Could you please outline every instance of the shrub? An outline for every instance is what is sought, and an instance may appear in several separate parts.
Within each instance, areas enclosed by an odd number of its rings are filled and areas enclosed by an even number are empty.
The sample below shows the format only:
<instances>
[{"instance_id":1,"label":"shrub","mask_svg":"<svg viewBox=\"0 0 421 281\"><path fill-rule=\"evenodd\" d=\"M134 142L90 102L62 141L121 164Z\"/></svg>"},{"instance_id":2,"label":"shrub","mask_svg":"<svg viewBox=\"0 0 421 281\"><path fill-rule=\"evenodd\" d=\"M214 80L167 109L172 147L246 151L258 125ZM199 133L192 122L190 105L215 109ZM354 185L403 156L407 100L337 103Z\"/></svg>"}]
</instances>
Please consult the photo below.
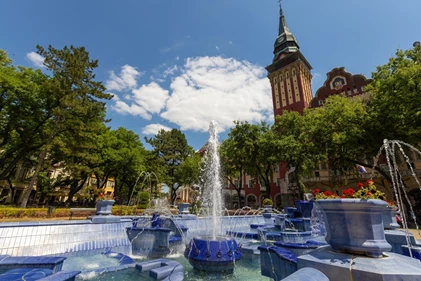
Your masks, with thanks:
<instances>
[{"instance_id":1,"label":"shrub","mask_svg":"<svg viewBox=\"0 0 421 281\"><path fill-rule=\"evenodd\" d=\"M265 198L263 201L263 206L270 206L268 205L272 206L273 205L273 201L269 198Z\"/></svg>"},{"instance_id":2,"label":"shrub","mask_svg":"<svg viewBox=\"0 0 421 281\"><path fill-rule=\"evenodd\" d=\"M138 208L142 209L146 209L149 203L150 198L150 194L147 192L140 192L138 196L139 200L139 203Z\"/></svg>"}]
</instances>

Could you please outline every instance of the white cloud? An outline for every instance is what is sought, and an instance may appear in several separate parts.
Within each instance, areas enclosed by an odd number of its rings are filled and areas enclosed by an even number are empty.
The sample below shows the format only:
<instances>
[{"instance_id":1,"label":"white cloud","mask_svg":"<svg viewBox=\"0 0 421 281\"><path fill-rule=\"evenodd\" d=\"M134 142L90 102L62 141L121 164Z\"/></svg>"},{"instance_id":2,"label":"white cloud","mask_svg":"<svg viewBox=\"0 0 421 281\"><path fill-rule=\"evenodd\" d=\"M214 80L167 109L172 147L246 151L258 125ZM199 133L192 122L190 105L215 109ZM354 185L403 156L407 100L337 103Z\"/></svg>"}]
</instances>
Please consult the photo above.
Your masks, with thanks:
<instances>
[{"instance_id":1,"label":"white cloud","mask_svg":"<svg viewBox=\"0 0 421 281\"><path fill-rule=\"evenodd\" d=\"M233 44L233 42L231 41L227 42L230 44Z\"/></svg>"},{"instance_id":2,"label":"white cloud","mask_svg":"<svg viewBox=\"0 0 421 281\"><path fill-rule=\"evenodd\" d=\"M165 78L170 75L173 75L177 70L178 72L178 67L179 66L175 65L171 67L168 67L162 74L164 78Z\"/></svg>"},{"instance_id":3,"label":"white cloud","mask_svg":"<svg viewBox=\"0 0 421 281\"><path fill-rule=\"evenodd\" d=\"M180 126L182 130L207 131L210 121L214 119L218 122L221 131L233 126L233 120L239 120L253 122L259 122L263 120L270 120L273 113L270 84L266 77L266 72L264 68L252 64L246 61L239 61L232 58L208 57L188 58L184 66L182 74L174 78L170 86L172 90L171 95L167 101L165 110L160 116Z\"/></svg>"},{"instance_id":4,"label":"white cloud","mask_svg":"<svg viewBox=\"0 0 421 281\"><path fill-rule=\"evenodd\" d=\"M142 129L142 133L146 135L155 135L161 130L169 131L172 129L168 127L160 124L151 124L146 126Z\"/></svg>"},{"instance_id":5,"label":"white cloud","mask_svg":"<svg viewBox=\"0 0 421 281\"><path fill-rule=\"evenodd\" d=\"M129 99L125 97L128 102L124 102L115 97L113 109L121 113L136 115L149 120L155 114L179 126L181 130L207 131L211 120L216 120L219 125L219 130L223 131L233 126L233 121L236 120L252 122L269 121L273 120L273 113L271 91L269 81L266 77L266 71L263 67L252 64L246 61L241 61L231 58L224 58L220 56L210 57L204 57L188 58L183 66L169 66L164 72L171 78L170 93L155 82L150 83L132 91L132 95Z\"/></svg>"},{"instance_id":6,"label":"white cloud","mask_svg":"<svg viewBox=\"0 0 421 281\"><path fill-rule=\"evenodd\" d=\"M180 60L180 57L178 55L175 59L176 61Z\"/></svg>"},{"instance_id":7,"label":"white cloud","mask_svg":"<svg viewBox=\"0 0 421 281\"><path fill-rule=\"evenodd\" d=\"M162 89L156 82L152 82L147 85L143 85L138 89L134 90L133 93L134 97L133 98L135 102L144 108L149 112L155 114L159 113L164 106L165 102L168 98L169 94L168 90Z\"/></svg>"},{"instance_id":8,"label":"white cloud","mask_svg":"<svg viewBox=\"0 0 421 281\"><path fill-rule=\"evenodd\" d=\"M217 51L218 49L218 52L220 48L216 45L215 47Z\"/></svg>"},{"instance_id":9,"label":"white cloud","mask_svg":"<svg viewBox=\"0 0 421 281\"><path fill-rule=\"evenodd\" d=\"M113 110L121 114L126 115L128 114L136 116L138 115L146 119L150 120L151 118L150 114L148 114L146 110L140 106L134 103L130 105L123 101L119 99L118 95L114 94L113 101L114 99L115 104L110 107Z\"/></svg>"},{"instance_id":10,"label":"white cloud","mask_svg":"<svg viewBox=\"0 0 421 281\"><path fill-rule=\"evenodd\" d=\"M106 86L108 90L112 90L121 91L128 89L133 89L137 87L137 78L144 74L144 73L138 71L136 68L126 64L122 68L119 76L117 76L112 70L110 73L110 77L106 82Z\"/></svg>"},{"instance_id":11,"label":"white cloud","mask_svg":"<svg viewBox=\"0 0 421 281\"><path fill-rule=\"evenodd\" d=\"M155 82L151 82L150 84L146 85L142 85L140 88L132 90L132 96L124 96L125 99L131 102L130 104L120 100L117 95L114 98L115 104L112 108L116 111L122 114L128 114L141 116L143 118L149 120L152 118L152 114L159 114L164 106L166 101L169 96L168 91L162 88Z\"/></svg>"},{"instance_id":12,"label":"white cloud","mask_svg":"<svg viewBox=\"0 0 421 281\"><path fill-rule=\"evenodd\" d=\"M33 52L31 52L26 54L26 58L34 65L41 68L46 67L43 64L45 58L38 54L39 53Z\"/></svg>"}]
</instances>

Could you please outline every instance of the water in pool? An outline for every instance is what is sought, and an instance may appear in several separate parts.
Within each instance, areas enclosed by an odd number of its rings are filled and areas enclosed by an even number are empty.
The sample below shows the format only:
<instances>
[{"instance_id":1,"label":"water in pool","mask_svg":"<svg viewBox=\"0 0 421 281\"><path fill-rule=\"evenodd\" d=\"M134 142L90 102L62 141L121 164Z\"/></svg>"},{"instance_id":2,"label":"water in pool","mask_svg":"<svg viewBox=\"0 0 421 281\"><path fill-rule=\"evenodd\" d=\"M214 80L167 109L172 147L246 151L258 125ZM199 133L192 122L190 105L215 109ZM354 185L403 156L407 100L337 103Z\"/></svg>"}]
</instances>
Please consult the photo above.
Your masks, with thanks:
<instances>
[{"instance_id":1,"label":"water in pool","mask_svg":"<svg viewBox=\"0 0 421 281\"><path fill-rule=\"evenodd\" d=\"M232 281L236 280L241 281L265 281L270 279L261 275L260 270L260 262L258 261L242 260L238 261L233 274L211 274L194 270L186 258L185 258L180 254L172 255L166 258L178 262L184 266L185 274L184 281L204 281L211 280ZM78 276L77 280L104 281L138 281L142 280L149 281L154 280L146 274L142 273L134 268L130 268L120 271L101 274L92 272L90 273L83 273ZM97 256L91 257L75 258L71 257L69 258L68 265L64 264L64 270L82 270L82 271L89 270L87 267L92 267L85 260L93 260L97 258ZM137 262L143 262L148 260L134 256L133 259ZM109 258L104 256L100 257L101 262L108 262ZM81 268L77 269L77 265L80 261L83 270ZM79 258L79 262L74 262L78 260Z\"/></svg>"}]
</instances>

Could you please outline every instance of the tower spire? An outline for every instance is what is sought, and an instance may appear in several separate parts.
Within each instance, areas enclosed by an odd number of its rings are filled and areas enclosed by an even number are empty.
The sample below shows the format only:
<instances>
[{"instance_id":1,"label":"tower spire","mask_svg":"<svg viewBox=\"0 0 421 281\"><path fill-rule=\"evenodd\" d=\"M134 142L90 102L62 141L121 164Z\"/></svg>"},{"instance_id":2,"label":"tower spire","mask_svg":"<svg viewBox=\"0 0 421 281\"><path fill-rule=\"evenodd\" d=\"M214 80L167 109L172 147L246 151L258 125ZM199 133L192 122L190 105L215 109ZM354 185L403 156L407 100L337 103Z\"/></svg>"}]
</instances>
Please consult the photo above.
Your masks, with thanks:
<instances>
[{"instance_id":1,"label":"tower spire","mask_svg":"<svg viewBox=\"0 0 421 281\"><path fill-rule=\"evenodd\" d=\"M278 0L279 5L280 9L279 29L278 36L286 32L289 32L289 29L287 24L286 19L283 12L282 5L282 0Z\"/></svg>"},{"instance_id":2,"label":"tower spire","mask_svg":"<svg viewBox=\"0 0 421 281\"><path fill-rule=\"evenodd\" d=\"M297 40L289 29L284 13L283 14L282 3L281 5L282 0L278 0L279 5L280 9L279 20L279 28L278 35L275 41L274 48L274 56L273 61L277 60L281 54L292 53L298 51L299 48Z\"/></svg>"}]
</instances>

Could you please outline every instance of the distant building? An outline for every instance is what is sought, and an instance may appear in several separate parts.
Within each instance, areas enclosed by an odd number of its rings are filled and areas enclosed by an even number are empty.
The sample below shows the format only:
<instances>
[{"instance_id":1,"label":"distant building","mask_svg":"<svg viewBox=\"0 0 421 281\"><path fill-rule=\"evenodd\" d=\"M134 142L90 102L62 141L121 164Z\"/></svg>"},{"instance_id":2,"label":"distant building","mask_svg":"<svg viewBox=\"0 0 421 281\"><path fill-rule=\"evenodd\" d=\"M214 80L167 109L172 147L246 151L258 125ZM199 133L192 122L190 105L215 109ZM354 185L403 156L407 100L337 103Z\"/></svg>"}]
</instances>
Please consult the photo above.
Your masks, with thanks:
<instances>
[{"instance_id":1,"label":"distant building","mask_svg":"<svg viewBox=\"0 0 421 281\"><path fill-rule=\"evenodd\" d=\"M311 101L309 107L313 108L323 106L327 98L333 95L341 95L349 97L366 94L365 87L372 82L372 79L367 79L364 75L358 74L353 75L353 74L346 72L344 67L339 68L335 68L329 72L323 86L319 88L316 92L315 97Z\"/></svg>"}]
</instances>

